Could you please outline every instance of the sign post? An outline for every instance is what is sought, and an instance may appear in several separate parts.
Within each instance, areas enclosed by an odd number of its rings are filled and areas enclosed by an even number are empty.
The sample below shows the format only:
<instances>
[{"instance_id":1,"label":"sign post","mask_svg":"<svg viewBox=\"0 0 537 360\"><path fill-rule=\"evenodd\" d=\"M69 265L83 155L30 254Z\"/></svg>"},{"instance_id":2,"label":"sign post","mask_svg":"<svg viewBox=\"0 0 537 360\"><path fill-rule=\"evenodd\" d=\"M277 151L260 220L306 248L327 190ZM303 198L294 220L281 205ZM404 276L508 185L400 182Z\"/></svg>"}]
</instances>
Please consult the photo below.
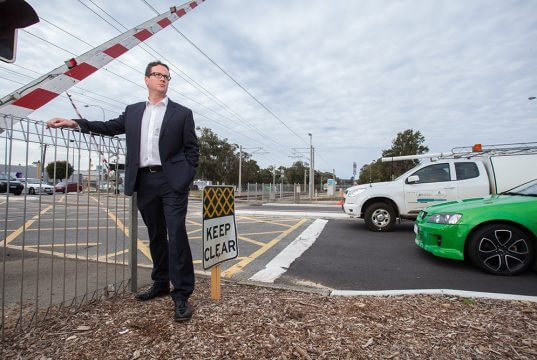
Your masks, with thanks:
<instances>
[{"instance_id":1,"label":"sign post","mask_svg":"<svg viewBox=\"0 0 537 360\"><path fill-rule=\"evenodd\" d=\"M211 268L211 298L215 300L220 300L220 282L221 272L219 264L225 261L238 258L238 247L235 214L234 211L234 188L231 186L211 186L204 187L202 199L203 205L203 268L206 270Z\"/></svg>"}]
</instances>

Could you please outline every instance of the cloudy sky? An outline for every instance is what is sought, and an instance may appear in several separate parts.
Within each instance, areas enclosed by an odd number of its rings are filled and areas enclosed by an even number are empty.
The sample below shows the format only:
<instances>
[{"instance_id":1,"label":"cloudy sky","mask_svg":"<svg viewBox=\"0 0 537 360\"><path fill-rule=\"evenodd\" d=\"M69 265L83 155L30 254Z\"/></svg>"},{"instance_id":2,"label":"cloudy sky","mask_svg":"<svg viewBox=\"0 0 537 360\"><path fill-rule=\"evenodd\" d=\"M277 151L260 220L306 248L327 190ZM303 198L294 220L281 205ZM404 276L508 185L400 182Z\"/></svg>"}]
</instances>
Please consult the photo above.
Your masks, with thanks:
<instances>
[{"instance_id":1,"label":"cloudy sky","mask_svg":"<svg viewBox=\"0 0 537 360\"><path fill-rule=\"evenodd\" d=\"M289 166L301 156L306 161L310 132L316 151L315 167L349 179L354 161L359 167L381 155L398 132L411 128L422 132L431 151L446 151L456 146L537 141L537 100L529 101L528 97L537 95L537 1L491 0L412 1L232 0L209 0L173 24L178 31L168 27L145 42L150 46L137 47L108 65L72 89L71 94L86 118L100 120L103 112L97 107L82 107L89 104L102 106L108 118L116 117L127 104L144 100L146 96L142 72L149 60L160 59L171 66L170 98L193 109L197 126L210 128L221 137L245 147L264 168L272 164ZM74 54L78 55L157 15L143 0L122 1L86 0L29 1L43 21L20 32L16 64L0 63L0 96L6 95L37 77L57 67ZM46 120L53 116L76 117L66 98L60 97L31 115L33 119ZM160 14L176 3L160 0L147 0ZM239 87L222 69L243 87Z\"/></svg>"}]
</instances>

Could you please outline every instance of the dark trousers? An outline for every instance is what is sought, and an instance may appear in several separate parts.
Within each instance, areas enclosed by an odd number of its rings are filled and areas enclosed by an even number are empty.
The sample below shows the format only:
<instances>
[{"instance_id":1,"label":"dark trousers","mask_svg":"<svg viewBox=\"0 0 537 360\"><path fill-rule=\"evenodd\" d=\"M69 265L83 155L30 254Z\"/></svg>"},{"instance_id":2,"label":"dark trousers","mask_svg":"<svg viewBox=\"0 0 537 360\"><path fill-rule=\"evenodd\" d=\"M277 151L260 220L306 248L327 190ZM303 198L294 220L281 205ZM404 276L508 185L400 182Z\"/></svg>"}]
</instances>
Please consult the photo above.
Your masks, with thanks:
<instances>
[{"instance_id":1,"label":"dark trousers","mask_svg":"<svg viewBox=\"0 0 537 360\"><path fill-rule=\"evenodd\" d=\"M173 287L171 294L174 301L187 300L193 291L195 281L192 257L187 235L185 223L188 201L188 192L180 193L173 190L168 183L163 171L152 173L138 171L137 180L137 204L149 233L150 249L153 262L152 279L157 285L168 285L171 280Z\"/></svg>"}]
</instances>

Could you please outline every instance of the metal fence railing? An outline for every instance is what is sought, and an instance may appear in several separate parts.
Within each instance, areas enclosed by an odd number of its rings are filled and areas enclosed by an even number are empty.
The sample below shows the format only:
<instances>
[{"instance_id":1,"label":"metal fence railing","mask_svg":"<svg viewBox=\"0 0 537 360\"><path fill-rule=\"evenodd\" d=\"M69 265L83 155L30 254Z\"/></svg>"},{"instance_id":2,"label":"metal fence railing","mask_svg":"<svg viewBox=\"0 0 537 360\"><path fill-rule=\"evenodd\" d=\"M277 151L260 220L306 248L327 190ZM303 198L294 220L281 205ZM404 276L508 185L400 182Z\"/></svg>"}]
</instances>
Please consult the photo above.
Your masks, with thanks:
<instances>
[{"instance_id":1,"label":"metal fence railing","mask_svg":"<svg viewBox=\"0 0 537 360\"><path fill-rule=\"evenodd\" d=\"M259 203L276 202L281 201L299 203L302 201L310 199L308 188L301 184L264 183L246 183L241 189L240 196L237 196L239 193L238 189L236 197L245 200L250 203ZM313 200L334 198L342 197L342 190L330 197L327 196L323 190L314 189L314 192L311 197Z\"/></svg>"},{"instance_id":2,"label":"metal fence railing","mask_svg":"<svg viewBox=\"0 0 537 360\"><path fill-rule=\"evenodd\" d=\"M92 135L65 129L47 129L43 122L0 114L0 215L1 301L1 340L3 341L7 331L14 333L46 318L51 312L66 308L75 312L81 305L126 290L129 285L132 290L136 289L137 239L137 212L134 197L129 198L119 193L126 150L124 139Z\"/></svg>"}]
</instances>

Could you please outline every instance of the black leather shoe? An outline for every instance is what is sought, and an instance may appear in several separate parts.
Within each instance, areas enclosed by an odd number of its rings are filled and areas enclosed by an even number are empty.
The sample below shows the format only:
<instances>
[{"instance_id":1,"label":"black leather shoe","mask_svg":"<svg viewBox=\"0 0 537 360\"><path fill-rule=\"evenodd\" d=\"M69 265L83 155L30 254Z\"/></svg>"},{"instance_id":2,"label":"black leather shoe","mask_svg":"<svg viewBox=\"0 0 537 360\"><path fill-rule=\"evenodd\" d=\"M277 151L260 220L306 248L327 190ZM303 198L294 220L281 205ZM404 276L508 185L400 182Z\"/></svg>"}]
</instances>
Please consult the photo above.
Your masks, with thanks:
<instances>
[{"instance_id":1,"label":"black leather shoe","mask_svg":"<svg viewBox=\"0 0 537 360\"><path fill-rule=\"evenodd\" d=\"M166 295L170 293L170 289L169 286L162 285L158 285L154 283L148 290L138 293L135 296L136 299L141 301L145 301L158 297Z\"/></svg>"},{"instance_id":2,"label":"black leather shoe","mask_svg":"<svg viewBox=\"0 0 537 360\"><path fill-rule=\"evenodd\" d=\"M175 313L174 320L178 322L181 322L190 320L192 316L193 312L192 308L189 304L188 301L184 300L185 301L176 301L175 304Z\"/></svg>"}]
</instances>

